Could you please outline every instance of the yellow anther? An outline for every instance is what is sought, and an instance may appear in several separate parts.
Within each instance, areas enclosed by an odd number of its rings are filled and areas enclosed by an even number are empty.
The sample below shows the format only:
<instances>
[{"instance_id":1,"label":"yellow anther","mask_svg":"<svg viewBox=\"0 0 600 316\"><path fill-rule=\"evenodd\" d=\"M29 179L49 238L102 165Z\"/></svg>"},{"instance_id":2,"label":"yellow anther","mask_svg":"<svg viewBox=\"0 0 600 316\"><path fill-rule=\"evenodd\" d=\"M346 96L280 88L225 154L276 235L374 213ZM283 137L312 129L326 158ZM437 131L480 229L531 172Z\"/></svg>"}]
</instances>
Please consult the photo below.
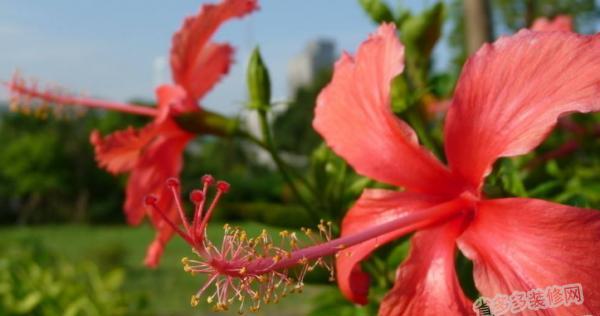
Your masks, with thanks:
<instances>
[{"instance_id":1,"label":"yellow anther","mask_svg":"<svg viewBox=\"0 0 600 316\"><path fill-rule=\"evenodd\" d=\"M187 266L189 263L189 258L185 257L184 256L181 260L181 263L185 266Z\"/></svg>"},{"instance_id":2,"label":"yellow anther","mask_svg":"<svg viewBox=\"0 0 600 316\"><path fill-rule=\"evenodd\" d=\"M298 260L298 264L302 264L303 265L308 264L308 259L306 258L302 258Z\"/></svg>"},{"instance_id":3,"label":"yellow anther","mask_svg":"<svg viewBox=\"0 0 600 316\"><path fill-rule=\"evenodd\" d=\"M215 306L215 311L219 311L219 312L223 311L227 311L228 309L228 305L224 303L217 303Z\"/></svg>"},{"instance_id":4,"label":"yellow anther","mask_svg":"<svg viewBox=\"0 0 600 316\"><path fill-rule=\"evenodd\" d=\"M239 271L239 274L243 276L244 275L245 275L247 271L246 267L242 267Z\"/></svg>"},{"instance_id":5,"label":"yellow anther","mask_svg":"<svg viewBox=\"0 0 600 316\"><path fill-rule=\"evenodd\" d=\"M199 303L199 297L196 295L192 295L191 300L191 306L194 307L198 305Z\"/></svg>"}]
</instances>

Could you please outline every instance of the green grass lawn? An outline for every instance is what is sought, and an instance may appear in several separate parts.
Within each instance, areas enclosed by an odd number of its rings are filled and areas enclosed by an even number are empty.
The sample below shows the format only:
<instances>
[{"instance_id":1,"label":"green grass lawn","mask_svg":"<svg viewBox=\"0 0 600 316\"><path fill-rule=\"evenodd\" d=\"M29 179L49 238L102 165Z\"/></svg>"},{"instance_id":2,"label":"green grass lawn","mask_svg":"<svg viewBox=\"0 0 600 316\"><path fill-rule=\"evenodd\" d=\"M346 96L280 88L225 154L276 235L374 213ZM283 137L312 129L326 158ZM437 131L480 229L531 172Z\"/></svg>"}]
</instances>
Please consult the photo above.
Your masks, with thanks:
<instances>
[{"instance_id":1,"label":"green grass lawn","mask_svg":"<svg viewBox=\"0 0 600 316\"><path fill-rule=\"evenodd\" d=\"M180 238L176 238L168 245L159 268L152 270L143 266L143 260L147 246L153 237L153 232L148 225L135 228L123 226L43 226L39 227L0 227L0 246L16 244L23 240L36 240L52 251L60 254L69 260L77 261L94 261L103 269L122 267L126 272L125 290L143 294L147 297L151 314L156 315L211 315L210 309L203 301L200 307L192 308L189 303L191 295L197 291L203 280L199 277L193 277L183 271L180 261L182 257L187 256L191 258L194 256L190 249ZM277 305L266 306L258 315L303 315L307 313L312 296L320 290L313 287L304 294L296 294L283 300ZM214 224L208 235L217 238L222 232L221 225ZM258 231L263 227L252 223L242 225L250 234ZM237 315L235 310L221 315Z\"/></svg>"}]
</instances>

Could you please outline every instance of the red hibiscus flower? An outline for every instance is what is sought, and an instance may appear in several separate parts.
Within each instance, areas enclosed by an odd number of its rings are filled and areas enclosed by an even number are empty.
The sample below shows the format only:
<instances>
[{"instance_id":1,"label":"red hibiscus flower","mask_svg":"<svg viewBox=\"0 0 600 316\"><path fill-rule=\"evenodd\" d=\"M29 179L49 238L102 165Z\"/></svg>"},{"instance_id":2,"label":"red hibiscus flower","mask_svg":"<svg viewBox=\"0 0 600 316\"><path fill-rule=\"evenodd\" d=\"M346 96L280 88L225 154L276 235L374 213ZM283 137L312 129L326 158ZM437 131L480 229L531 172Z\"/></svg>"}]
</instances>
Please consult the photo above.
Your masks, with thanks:
<instances>
[{"instance_id":1,"label":"red hibiscus flower","mask_svg":"<svg viewBox=\"0 0 600 316\"><path fill-rule=\"evenodd\" d=\"M160 203L173 221L180 221L170 194L164 194L166 180L171 177L178 177L182 167L182 156L184 148L194 135L181 129L172 118L186 112L200 111L196 103L228 72L233 56L233 49L230 45L212 42L209 39L222 23L229 19L241 17L257 9L257 0L224 0L218 4L204 4L197 15L187 18L179 31L174 34L171 51L170 62L175 85L163 85L157 89L157 96L160 112L151 124L139 130L130 129L114 133L103 138L95 131L91 136L91 140L94 145L98 163L112 173L130 172L127 188L127 196L124 208L129 222L134 225L140 223L145 213L144 198L148 193L157 194L162 197ZM173 235L173 229L158 217L153 217L153 222L157 229L157 234L148 251L145 263L150 266L156 266L166 243Z\"/></svg>"},{"instance_id":2,"label":"red hibiscus flower","mask_svg":"<svg viewBox=\"0 0 600 316\"><path fill-rule=\"evenodd\" d=\"M358 50L355 57L345 53L336 64L332 81L319 95L313 125L333 150L347 161L358 173L388 184L403 187L404 191L366 189L342 222L342 240L380 226L381 232L342 251L336 260L338 283L345 296L356 303L367 303L368 275L361 270L359 263L378 247L414 230L409 258L398 268L396 283L381 304L380 315L462 315L474 313L469 299L464 295L456 275L454 263L457 245L464 255L473 261L476 287L485 297L575 283L581 284L585 298L583 303L523 313L551 315L579 315L600 313L600 212L528 198L487 199L482 192L483 181L497 159L528 153L542 142L561 115L572 112L587 112L600 110L600 36L584 36L569 32L536 32L525 30L482 47L464 66L445 123L445 151L448 162L446 166L419 144L415 133L406 123L394 116L390 108L390 83L403 69L404 50L392 25L382 25ZM413 219L391 229L393 223L401 223L403 218Z\"/></svg>"},{"instance_id":3,"label":"red hibiscus flower","mask_svg":"<svg viewBox=\"0 0 600 316\"><path fill-rule=\"evenodd\" d=\"M202 111L197 103L228 71L233 59L233 49L230 45L210 41L211 37L222 23L230 19L242 17L259 8L256 0L223 0L217 4L204 4L198 14L187 18L180 30L174 34L171 48L170 61L174 84L161 86L156 89L158 109L140 106L67 96L49 91L40 91L35 86L29 87L17 76L7 85L14 98L27 100L38 99L45 103L73 104L94 108L100 108L153 117L153 121L141 129L128 128L102 137L98 131L93 131L90 138L94 147L98 164L113 174L130 173L127 185L124 209L128 222L133 225L141 223L145 214L144 197L148 194L156 194L162 197L159 203L173 222L180 222L171 194L165 194L165 181L172 177L178 177L182 167L182 154L188 142L193 138L194 134L180 128L173 118L183 114ZM145 261L146 265L153 267L157 265L166 243L173 236L173 230L160 216L151 215L152 221L157 230L155 239L150 246Z\"/></svg>"}]
</instances>

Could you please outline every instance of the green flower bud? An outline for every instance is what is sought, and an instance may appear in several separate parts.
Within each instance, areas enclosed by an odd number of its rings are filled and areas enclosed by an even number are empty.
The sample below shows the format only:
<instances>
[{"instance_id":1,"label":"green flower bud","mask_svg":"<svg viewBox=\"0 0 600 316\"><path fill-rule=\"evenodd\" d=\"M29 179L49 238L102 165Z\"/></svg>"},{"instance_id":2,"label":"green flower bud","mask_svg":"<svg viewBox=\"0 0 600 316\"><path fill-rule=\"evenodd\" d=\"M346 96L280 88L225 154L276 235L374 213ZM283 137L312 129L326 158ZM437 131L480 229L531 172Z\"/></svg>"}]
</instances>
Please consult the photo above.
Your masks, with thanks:
<instances>
[{"instance_id":1,"label":"green flower bud","mask_svg":"<svg viewBox=\"0 0 600 316\"><path fill-rule=\"evenodd\" d=\"M260 54L258 47L256 47L253 52L250 58L247 70L247 82L249 94L249 108L253 109L264 110L268 109L270 103L271 93L271 87L269 74Z\"/></svg>"}]
</instances>

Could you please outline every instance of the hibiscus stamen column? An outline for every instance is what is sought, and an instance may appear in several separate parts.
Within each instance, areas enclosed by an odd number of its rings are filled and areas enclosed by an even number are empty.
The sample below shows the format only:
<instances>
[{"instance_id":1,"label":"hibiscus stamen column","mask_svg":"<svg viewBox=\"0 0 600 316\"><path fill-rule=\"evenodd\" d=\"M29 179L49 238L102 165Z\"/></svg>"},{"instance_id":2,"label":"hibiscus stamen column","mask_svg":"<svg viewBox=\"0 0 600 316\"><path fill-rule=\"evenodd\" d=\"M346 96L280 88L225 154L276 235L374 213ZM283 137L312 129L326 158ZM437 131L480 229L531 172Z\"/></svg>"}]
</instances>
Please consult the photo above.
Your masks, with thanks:
<instances>
[{"instance_id":1,"label":"hibiscus stamen column","mask_svg":"<svg viewBox=\"0 0 600 316\"><path fill-rule=\"evenodd\" d=\"M97 108L153 117L158 115L158 110L154 108L123 103L100 100L73 95L66 93L59 89L40 89L35 82L29 84L16 73L12 79L4 84L10 92L11 104L11 109L16 110L21 109L26 113L30 112L32 107L37 107L39 111L45 112L49 105L53 104L59 107L69 105L80 106L86 108Z\"/></svg>"},{"instance_id":2,"label":"hibiscus stamen column","mask_svg":"<svg viewBox=\"0 0 600 316\"><path fill-rule=\"evenodd\" d=\"M331 239L331 222L322 221L318 226L318 236L311 229L303 228L302 231L307 238L299 238L295 232L282 231L279 235L280 242L277 246L265 229L256 237L252 238L242 229L225 224L223 238L219 245L212 243L207 236L207 225L219 200L229 189L229 184L223 181L217 181L215 196L205 213L204 208L208 188L214 181L212 177L206 175L203 179L204 189L191 191L190 198L195 205L192 225L184 219L184 231L169 218L166 212L159 207L157 198L152 196L146 197L146 203L190 245L199 258L198 261L183 257L184 270L192 274L207 274L207 281L192 297L192 305L197 305L209 288L214 287L215 291L206 297L206 301L210 304L214 303L214 310L225 311L236 301L240 304L240 313L248 304L250 311L257 311L263 303L276 302L282 297L290 293L302 291L304 285L303 280L306 274L318 267L329 269L333 278L333 266L328 260L334 255L352 255L352 246L393 231L406 233L453 218L458 214L471 208L472 200L465 195L423 210L408 213L388 222L336 239ZM176 180L170 179L167 183L178 208L182 205ZM180 214L185 214L184 209L179 209Z\"/></svg>"}]
</instances>

